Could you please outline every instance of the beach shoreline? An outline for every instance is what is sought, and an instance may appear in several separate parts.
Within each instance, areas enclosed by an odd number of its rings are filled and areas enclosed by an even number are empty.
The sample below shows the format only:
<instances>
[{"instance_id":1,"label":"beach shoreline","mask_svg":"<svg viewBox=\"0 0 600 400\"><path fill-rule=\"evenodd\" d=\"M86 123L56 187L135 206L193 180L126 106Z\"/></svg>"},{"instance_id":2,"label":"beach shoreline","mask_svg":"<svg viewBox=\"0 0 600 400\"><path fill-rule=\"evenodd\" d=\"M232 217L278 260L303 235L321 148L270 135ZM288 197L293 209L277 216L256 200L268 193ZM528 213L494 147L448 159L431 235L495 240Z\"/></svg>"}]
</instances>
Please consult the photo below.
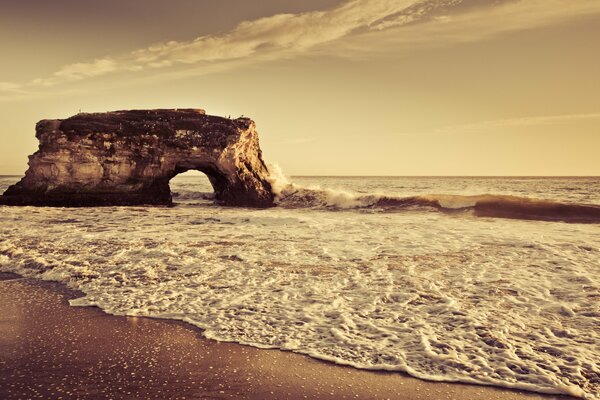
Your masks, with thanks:
<instances>
[{"instance_id":1,"label":"beach shoreline","mask_svg":"<svg viewBox=\"0 0 600 400\"><path fill-rule=\"evenodd\" d=\"M31 398L135 398L214 399L234 398L257 399L461 399L533 400L572 399L566 396L546 395L486 386L423 381L402 373L366 371L322 361L298 354L277 350L264 350L233 343L224 343L204 338L199 329L183 322L141 317L112 316L95 307L70 307L68 300L79 297L81 293L68 289L64 284L34 280L13 274L0 273L0 305L0 399Z\"/></svg>"}]
</instances>

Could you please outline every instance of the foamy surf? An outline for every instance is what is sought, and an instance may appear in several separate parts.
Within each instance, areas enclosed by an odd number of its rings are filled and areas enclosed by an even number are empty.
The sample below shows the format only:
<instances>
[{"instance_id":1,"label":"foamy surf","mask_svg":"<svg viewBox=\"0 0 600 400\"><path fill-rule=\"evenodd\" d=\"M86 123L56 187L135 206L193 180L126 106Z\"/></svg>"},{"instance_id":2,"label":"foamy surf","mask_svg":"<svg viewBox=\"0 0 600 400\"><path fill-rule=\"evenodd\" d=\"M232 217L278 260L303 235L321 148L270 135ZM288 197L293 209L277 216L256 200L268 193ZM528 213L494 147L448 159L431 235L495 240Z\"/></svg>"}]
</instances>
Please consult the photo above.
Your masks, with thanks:
<instances>
[{"instance_id":1,"label":"foamy surf","mask_svg":"<svg viewBox=\"0 0 600 400\"><path fill-rule=\"evenodd\" d=\"M446 213L469 212L474 216L546 221L558 221L574 223L600 223L600 206L588 204L578 204L512 195L479 194L473 195L449 194L428 194L404 196L396 196L384 193L355 193L345 190L338 190L316 186L306 186L295 184L285 177L278 166L270 166L272 173L271 183L276 197L276 205L287 208L303 208L337 210L343 209L370 210L385 212L396 212L410 210L426 211L433 210Z\"/></svg>"},{"instance_id":2,"label":"foamy surf","mask_svg":"<svg viewBox=\"0 0 600 400\"><path fill-rule=\"evenodd\" d=\"M471 212L473 216L548 221L558 221L574 223L600 223L600 207L593 205L570 204L522 197L494 195L485 194L464 196L458 195L434 195L399 197L392 197L384 194L360 195L323 189L294 188L283 192L278 201L277 205L288 208L301 207L320 209L366 209L385 212L412 210L435 210L447 213L453 213L462 211Z\"/></svg>"},{"instance_id":3,"label":"foamy surf","mask_svg":"<svg viewBox=\"0 0 600 400\"><path fill-rule=\"evenodd\" d=\"M288 350L363 369L402 371L423 379L474 383L597 399L600 388L600 332L597 325L600 318L600 232L597 225L551 223L493 218L473 218L459 210L454 218L419 204L410 212L374 212L369 208L357 208L357 197L387 192L389 197L423 197L435 187L445 191L456 184L456 180L445 186L425 180L381 180L298 179L303 187L328 187L332 181L340 187L323 205L252 210L182 203L174 208L136 207L113 207L98 209L77 209L2 207L0 217L0 270L63 283L86 294L73 305L95 305L112 314L147 316L182 320L202 328L206 337L260 347ZM549 191L562 201L578 201L597 194L593 185L591 190L566 191L563 199L555 181L537 192L528 192L536 196ZM173 181L173 191L184 194L191 189L206 192L201 185L188 180ZM473 207L471 197L466 204L446 198L445 208ZM501 182L513 192L524 190L525 184ZM568 187L592 185L596 182L569 182Z\"/></svg>"}]
</instances>

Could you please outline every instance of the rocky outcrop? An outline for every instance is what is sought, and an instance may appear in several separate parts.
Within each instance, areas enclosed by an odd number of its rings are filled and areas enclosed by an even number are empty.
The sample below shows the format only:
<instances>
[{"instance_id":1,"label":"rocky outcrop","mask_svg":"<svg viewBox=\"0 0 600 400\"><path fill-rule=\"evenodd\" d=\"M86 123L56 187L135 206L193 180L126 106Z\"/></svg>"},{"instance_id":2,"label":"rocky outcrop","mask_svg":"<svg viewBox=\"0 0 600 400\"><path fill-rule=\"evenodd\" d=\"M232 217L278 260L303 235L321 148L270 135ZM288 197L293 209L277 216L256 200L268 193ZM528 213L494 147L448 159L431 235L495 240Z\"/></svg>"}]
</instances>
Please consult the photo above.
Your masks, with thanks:
<instances>
[{"instance_id":1,"label":"rocky outcrop","mask_svg":"<svg viewBox=\"0 0 600 400\"><path fill-rule=\"evenodd\" d=\"M267 207L273 205L273 197L268 179L268 171L263 161L254 122L247 118L231 119L206 115L203 110L180 109L176 110L139 110L102 113L81 113L65 120L41 120L36 127L36 136L40 143L38 151L29 157L29 168L21 181L7 189L0 199L0 204L16 205L84 206L152 204L169 206L172 202L169 180L178 174L190 170L199 170L207 175L214 188L216 200L222 204L236 206Z\"/></svg>"}]
</instances>

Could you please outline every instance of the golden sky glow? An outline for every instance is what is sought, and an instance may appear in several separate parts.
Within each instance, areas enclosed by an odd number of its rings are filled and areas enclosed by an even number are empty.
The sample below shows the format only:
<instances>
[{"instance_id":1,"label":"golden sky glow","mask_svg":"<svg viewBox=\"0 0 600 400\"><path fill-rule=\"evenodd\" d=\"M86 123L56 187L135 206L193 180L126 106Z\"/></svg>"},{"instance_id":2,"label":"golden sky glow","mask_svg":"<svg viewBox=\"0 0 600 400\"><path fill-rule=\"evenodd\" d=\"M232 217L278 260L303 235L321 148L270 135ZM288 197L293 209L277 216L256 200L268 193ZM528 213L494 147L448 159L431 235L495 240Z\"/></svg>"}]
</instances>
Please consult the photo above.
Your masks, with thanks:
<instances>
[{"instance_id":1,"label":"golden sky glow","mask_svg":"<svg viewBox=\"0 0 600 400\"><path fill-rule=\"evenodd\" d=\"M251 116L257 123L266 160L279 163L288 175L600 175L600 35L600 2L596 0L343 0L264 1L232 0L219 2L179 0L168 2L132 0L94 2L25 0L0 4L0 44L3 50L0 80L0 106L3 123L0 132L0 174L23 174L28 155L35 150L34 123L42 118L62 118L76 113L136 108L198 107L216 115Z\"/></svg>"}]
</instances>

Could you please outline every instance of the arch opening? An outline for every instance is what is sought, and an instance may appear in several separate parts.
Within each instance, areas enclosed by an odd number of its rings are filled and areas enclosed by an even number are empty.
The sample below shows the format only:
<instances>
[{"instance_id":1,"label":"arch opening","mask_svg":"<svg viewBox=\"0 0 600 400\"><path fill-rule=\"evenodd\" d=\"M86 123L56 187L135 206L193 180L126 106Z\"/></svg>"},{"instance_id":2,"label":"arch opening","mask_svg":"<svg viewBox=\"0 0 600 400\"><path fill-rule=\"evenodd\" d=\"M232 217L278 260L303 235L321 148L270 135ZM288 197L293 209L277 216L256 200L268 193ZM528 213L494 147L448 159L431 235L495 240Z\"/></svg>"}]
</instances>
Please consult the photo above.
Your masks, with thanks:
<instances>
[{"instance_id":1,"label":"arch opening","mask_svg":"<svg viewBox=\"0 0 600 400\"><path fill-rule=\"evenodd\" d=\"M175 173L169 180L168 185L173 205L181 204L192 205L209 205L214 204L217 197L214 181L215 179L199 169L193 168L188 169L178 169Z\"/></svg>"}]
</instances>

